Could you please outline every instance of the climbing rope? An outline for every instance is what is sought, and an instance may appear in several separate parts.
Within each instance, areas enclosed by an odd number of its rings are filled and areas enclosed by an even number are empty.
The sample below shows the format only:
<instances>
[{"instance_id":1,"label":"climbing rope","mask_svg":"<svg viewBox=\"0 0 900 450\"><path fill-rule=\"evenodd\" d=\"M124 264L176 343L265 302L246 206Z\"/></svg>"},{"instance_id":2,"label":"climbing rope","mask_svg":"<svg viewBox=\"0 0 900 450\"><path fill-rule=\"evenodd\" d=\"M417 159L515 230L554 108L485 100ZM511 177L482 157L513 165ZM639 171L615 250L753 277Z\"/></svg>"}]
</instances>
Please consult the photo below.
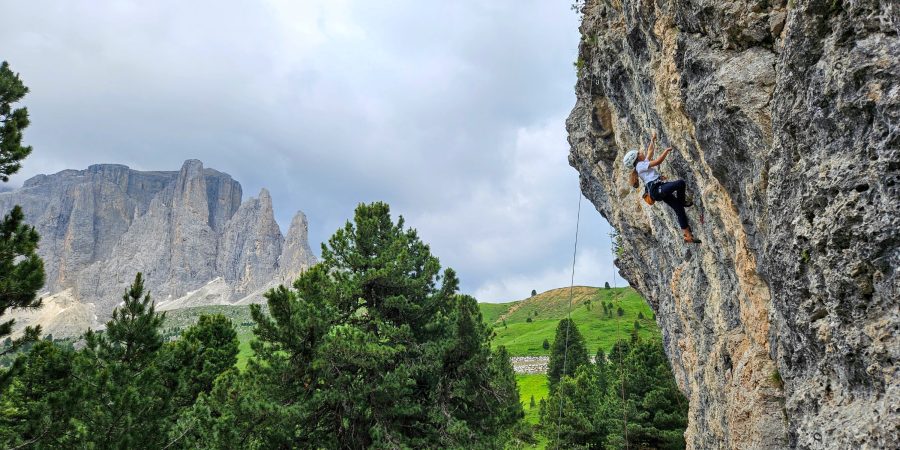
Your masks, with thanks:
<instances>
[{"instance_id":1,"label":"climbing rope","mask_svg":"<svg viewBox=\"0 0 900 450\"><path fill-rule=\"evenodd\" d=\"M574 283L575 269L580 221L580 215L582 200L583 196L579 189L578 196L578 204L574 245L571 274L569 298L567 310L567 317L565 339L563 368L559 383L559 399L560 397L558 412L557 434L556 441L556 449L559 449L560 434L563 403L563 395L564 385L561 380L567 372L567 361L569 334L571 323L571 311L574 294Z\"/></svg>"},{"instance_id":2,"label":"climbing rope","mask_svg":"<svg viewBox=\"0 0 900 450\"><path fill-rule=\"evenodd\" d=\"M624 375L623 364L624 355L623 355L620 346L619 357L619 368L621 384L621 389L623 416L623 433L626 450L629 448L629 444L627 432L627 417L626 394L626 387ZM621 336L621 332L619 316L620 315L616 314L616 321L617 335ZM617 290L616 270L613 266L613 288ZM611 247L616 255L617 252L617 248L614 244L613 239L613 232L610 236Z\"/></svg>"},{"instance_id":3,"label":"climbing rope","mask_svg":"<svg viewBox=\"0 0 900 450\"><path fill-rule=\"evenodd\" d=\"M567 316L565 339L563 368L559 383L559 399L556 442L555 449L559 449L561 426L562 412L564 401L564 385L562 382L563 378L567 372L567 359L570 328L572 323L571 316L571 312L574 295L574 280L580 222L580 214L583 195L579 188L578 197L578 203L571 275L570 284L569 299L567 309ZM626 450L629 448L627 432L627 411L625 401L625 381L622 361L624 357L620 351L619 366L619 371L621 375L623 411L623 430ZM598 85L600 81L595 79L593 68L593 63L588 69L590 73L590 80L588 84L588 95L592 102L595 82ZM616 319L617 335L621 335L618 314L616 314ZM615 268L613 268L613 288L617 287ZM611 243L611 248L615 252L615 247L612 241L613 237L611 233L610 237Z\"/></svg>"}]
</instances>

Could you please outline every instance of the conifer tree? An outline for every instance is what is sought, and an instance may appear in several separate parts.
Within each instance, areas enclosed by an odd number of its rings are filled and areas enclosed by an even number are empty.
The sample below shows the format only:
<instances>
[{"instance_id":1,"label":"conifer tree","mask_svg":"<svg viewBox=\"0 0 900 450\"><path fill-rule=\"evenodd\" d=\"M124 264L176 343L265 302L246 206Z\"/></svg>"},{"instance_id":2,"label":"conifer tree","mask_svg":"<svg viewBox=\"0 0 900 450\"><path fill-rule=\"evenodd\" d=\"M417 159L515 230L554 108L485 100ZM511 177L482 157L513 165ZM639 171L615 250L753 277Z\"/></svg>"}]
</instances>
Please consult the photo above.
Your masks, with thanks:
<instances>
[{"instance_id":1,"label":"conifer tree","mask_svg":"<svg viewBox=\"0 0 900 450\"><path fill-rule=\"evenodd\" d=\"M658 342L639 342L630 346L621 341L614 347L611 359L622 358L621 367L613 366L616 373L611 379L608 399L604 424L609 431L606 442L607 446L620 447L625 444L623 426L624 422L622 396L625 397L624 409L627 413L627 433L629 446L639 448L652 448L671 449L684 448L685 444L683 435L687 422L687 402L675 384L669 365L661 346Z\"/></svg>"},{"instance_id":2,"label":"conifer tree","mask_svg":"<svg viewBox=\"0 0 900 450\"><path fill-rule=\"evenodd\" d=\"M547 448L591 448L593 443L602 442L606 435L595 427L593 420L602 404L603 393L598 387L596 368L588 363L579 367L573 376L566 376L558 384L557 389L552 390L541 411L541 425L545 436L549 441Z\"/></svg>"},{"instance_id":3,"label":"conifer tree","mask_svg":"<svg viewBox=\"0 0 900 450\"><path fill-rule=\"evenodd\" d=\"M43 263L36 253L39 236L33 227L25 224L23 211L18 205L0 221L0 315L4 314L9 308L32 308L40 305L40 301L36 295L39 289L43 286L45 279ZM11 319L0 323L0 337L8 336L11 332L15 321ZM39 329L33 329L28 334L31 339L36 338L39 334ZM16 348L15 341L10 349Z\"/></svg>"},{"instance_id":4,"label":"conifer tree","mask_svg":"<svg viewBox=\"0 0 900 450\"><path fill-rule=\"evenodd\" d=\"M169 437L177 427L176 421L192 409L196 398L208 395L217 377L234 371L237 349L236 333L229 320L222 316L201 316L199 323L188 328L181 339L164 345L160 329L164 315L156 313L149 295L144 293L143 277L139 273L102 333L89 332L85 334L85 347L78 351L47 340L38 341L29 352L17 357L18 368L7 388L0 390L0 446L27 446L41 448L179 448L180 441Z\"/></svg>"},{"instance_id":5,"label":"conifer tree","mask_svg":"<svg viewBox=\"0 0 900 450\"><path fill-rule=\"evenodd\" d=\"M198 322L190 327L175 341L165 345L159 355L159 361L164 381L171 396L172 411L184 408L191 407L200 394L212 390L214 380L224 372L234 367L237 361L238 347L237 334L230 320L222 315L203 315L199 317Z\"/></svg>"},{"instance_id":6,"label":"conifer tree","mask_svg":"<svg viewBox=\"0 0 900 450\"><path fill-rule=\"evenodd\" d=\"M565 318L561 320L558 324L548 363L548 384L552 392L556 385L563 376L571 376L583 365L589 364L588 356L583 337L572 319ZM568 352L566 345L568 341Z\"/></svg>"},{"instance_id":7,"label":"conifer tree","mask_svg":"<svg viewBox=\"0 0 900 450\"><path fill-rule=\"evenodd\" d=\"M76 407L83 401L84 386L73 378L73 352L69 349L64 349L46 340L40 340L34 344L27 355L18 357L19 368L6 389L0 391L0 447L5 448L29 447L40 448L72 448L76 446L77 436L70 427L69 423L75 412Z\"/></svg>"},{"instance_id":8,"label":"conifer tree","mask_svg":"<svg viewBox=\"0 0 900 450\"><path fill-rule=\"evenodd\" d=\"M610 368L609 362L605 353L602 349L599 347L594 359L594 364L596 368L597 380L597 386L600 391L605 393L609 384Z\"/></svg>"},{"instance_id":9,"label":"conifer tree","mask_svg":"<svg viewBox=\"0 0 900 450\"><path fill-rule=\"evenodd\" d=\"M17 204L0 222L0 316L11 308L28 308L40 306L40 300L35 296L44 283L45 277L43 263L36 253L39 238L34 228L24 223L24 213ZM0 64L0 181L7 182L10 176L21 168L21 160L30 154L31 147L22 145L22 132L29 123L27 109L23 107L14 109L12 105L20 101L29 90L5 61ZM15 351L22 343L36 339L40 333L39 328L31 328L26 331L23 339L19 339L3 350L1 354ZM7 336L11 333L14 323L13 319L0 323L0 338Z\"/></svg>"},{"instance_id":10,"label":"conifer tree","mask_svg":"<svg viewBox=\"0 0 900 450\"><path fill-rule=\"evenodd\" d=\"M28 93L28 89L21 80L18 75L11 70L7 62L3 61L0 65L0 181L7 182L10 175L15 174L21 167L21 161L30 154L33 149L29 146L22 146L22 132L30 123L28 116L27 107L13 108L13 104L17 103Z\"/></svg>"},{"instance_id":11,"label":"conifer tree","mask_svg":"<svg viewBox=\"0 0 900 450\"><path fill-rule=\"evenodd\" d=\"M474 298L457 295L458 281L452 269L441 273L439 263L414 230L406 229L402 217L394 224L386 204L376 203L357 207L354 220L337 231L322 248L322 261L299 277L291 288L280 287L267 293L268 315L257 306L252 309L258 340L253 346L256 354L243 374L228 374L218 379L210 396L202 395L195 406L173 432L186 447L295 448L441 447L462 448L501 447L512 428L523 416L511 364L505 349L490 350L490 328L484 324Z\"/></svg>"},{"instance_id":12,"label":"conifer tree","mask_svg":"<svg viewBox=\"0 0 900 450\"><path fill-rule=\"evenodd\" d=\"M86 346L76 359L76 377L86 382L87 395L78 412L78 419L89 432L84 435L84 444L104 448L158 447L166 436L160 432L168 407L169 396L162 381L163 376L155 358L163 343L160 330L165 315L156 312L149 293L145 294L142 274L138 272L134 281L122 297L123 304L116 308L102 335L89 330L85 335Z\"/></svg>"}]
</instances>

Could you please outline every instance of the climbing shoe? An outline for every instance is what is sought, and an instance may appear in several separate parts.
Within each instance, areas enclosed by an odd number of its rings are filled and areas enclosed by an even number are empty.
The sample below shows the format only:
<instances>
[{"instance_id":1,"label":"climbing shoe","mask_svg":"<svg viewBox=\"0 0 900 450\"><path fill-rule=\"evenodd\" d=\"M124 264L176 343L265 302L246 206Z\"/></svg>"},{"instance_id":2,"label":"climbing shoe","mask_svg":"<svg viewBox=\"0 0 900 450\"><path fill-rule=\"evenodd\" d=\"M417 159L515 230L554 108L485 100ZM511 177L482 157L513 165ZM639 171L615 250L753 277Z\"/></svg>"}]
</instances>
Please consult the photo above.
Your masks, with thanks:
<instances>
[{"instance_id":1,"label":"climbing shoe","mask_svg":"<svg viewBox=\"0 0 900 450\"><path fill-rule=\"evenodd\" d=\"M690 244L701 244L701 240L695 238L693 239L685 239L684 242Z\"/></svg>"}]
</instances>

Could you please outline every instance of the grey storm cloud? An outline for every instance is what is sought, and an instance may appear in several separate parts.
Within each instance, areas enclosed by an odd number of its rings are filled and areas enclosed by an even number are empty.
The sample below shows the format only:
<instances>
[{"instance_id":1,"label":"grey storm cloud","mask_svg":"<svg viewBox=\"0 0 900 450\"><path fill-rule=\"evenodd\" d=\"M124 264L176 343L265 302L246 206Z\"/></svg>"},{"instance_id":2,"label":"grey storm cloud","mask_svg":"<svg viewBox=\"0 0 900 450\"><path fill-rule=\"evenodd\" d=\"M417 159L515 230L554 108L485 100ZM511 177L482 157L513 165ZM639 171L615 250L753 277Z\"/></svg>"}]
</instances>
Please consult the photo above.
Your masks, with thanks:
<instances>
[{"instance_id":1,"label":"grey storm cloud","mask_svg":"<svg viewBox=\"0 0 900 450\"><path fill-rule=\"evenodd\" d=\"M488 301L511 300L568 283L578 195L577 173L568 166L564 120L573 103L579 20L567 2L506 0L443 2L384 1L121 1L71 2L34 0L5 3L0 21L0 59L7 60L32 90L26 100L33 121L25 139L36 149L12 184L31 176L103 162L120 163L142 170L175 170L187 158L200 158L206 166L232 174L251 196L264 186L270 190L283 228L298 208L309 214L311 243L315 248L349 217L357 203L384 199L420 233L444 263L460 272L463 290ZM607 224L585 200L576 283L601 284L613 277Z\"/></svg>"}]
</instances>

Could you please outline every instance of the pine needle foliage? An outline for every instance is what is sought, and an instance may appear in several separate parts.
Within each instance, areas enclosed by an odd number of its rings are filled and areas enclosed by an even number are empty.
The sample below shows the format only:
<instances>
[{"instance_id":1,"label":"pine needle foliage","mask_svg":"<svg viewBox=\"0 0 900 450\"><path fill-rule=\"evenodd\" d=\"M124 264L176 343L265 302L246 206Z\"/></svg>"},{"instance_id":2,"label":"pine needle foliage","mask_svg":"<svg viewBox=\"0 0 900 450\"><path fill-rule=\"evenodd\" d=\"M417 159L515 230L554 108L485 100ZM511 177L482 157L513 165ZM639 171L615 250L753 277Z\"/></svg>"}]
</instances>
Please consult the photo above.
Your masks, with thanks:
<instances>
[{"instance_id":1,"label":"pine needle foliage","mask_svg":"<svg viewBox=\"0 0 900 450\"><path fill-rule=\"evenodd\" d=\"M598 350L594 364L581 366L573 376L562 377L558 387L542 405L540 426L550 441L548 447L571 448L640 448L681 449L685 447L684 434L687 423L687 401L677 387L660 343L637 341L632 342L618 341L608 355Z\"/></svg>"},{"instance_id":2,"label":"pine needle foliage","mask_svg":"<svg viewBox=\"0 0 900 450\"><path fill-rule=\"evenodd\" d=\"M36 253L39 237L33 227L25 224L25 217L21 208L17 205L0 221L0 317L10 308L33 308L41 306L36 294L43 285L45 280L43 263ZM19 102L29 91L17 74L11 71L8 63L4 61L0 65L0 181L5 182L21 168L21 161L31 153L31 147L22 145L22 132L29 124L27 109L23 107L14 109L13 104ZM24 339L19 339L4 351L9 352L18 350L22 344L36 340L40 333L39 327L26 330ZM13 319L0 323L0 338L10 335L14 324ZM3 384L10 374L0 374L0 388Z\"/></svg>"},{"instance_id":3,"label":"pine needle foliage","mask_svg":"<svg viewBox=\"0 0 900 450\"><path fill-rule=\"evenodd\" d=\"M359 205L353 220L337 231L322 248L322 262L303 274L290 288L280 287L267 293L268 315L257 306L252 309L258 339L254 344L254 355L244 373L218 379L211 395L198 401L192 416L183 420L187 447L217 448L499 448L509 439L514 426L524 416L508 354L502 347L493 352L490 347L491 330L483 322L475 299L457 294L458 280L452 269L441 270L440 264L414 230L405 228L402 216L394 223L387 204L375 203Z\"/></svg>"}]
</instances>

